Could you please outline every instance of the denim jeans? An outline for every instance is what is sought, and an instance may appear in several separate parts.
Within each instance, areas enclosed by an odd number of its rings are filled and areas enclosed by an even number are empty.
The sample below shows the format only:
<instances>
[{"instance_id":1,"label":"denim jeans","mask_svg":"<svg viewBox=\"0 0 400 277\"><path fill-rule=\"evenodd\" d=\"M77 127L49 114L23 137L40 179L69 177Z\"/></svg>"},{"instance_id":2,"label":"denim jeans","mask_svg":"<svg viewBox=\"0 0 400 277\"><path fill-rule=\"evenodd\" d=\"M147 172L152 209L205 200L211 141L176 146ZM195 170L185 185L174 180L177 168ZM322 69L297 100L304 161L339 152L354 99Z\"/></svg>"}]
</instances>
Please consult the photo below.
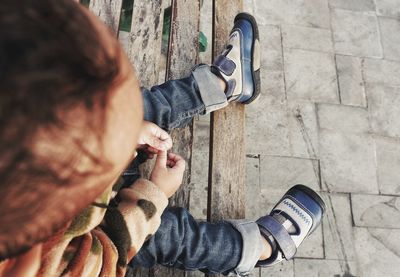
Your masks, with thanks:
<instances>
[{"instance_id":1,"label":"denim jeans","mask_svg":"<svg viewBox=\"0 0 400 277\"><path fill-rule=\"evenodd\" d=\"M150 90L142 88L142 92L144 104L144 120L153 122L162 128L169 131L175 128L183 127L196 115L209 113L215 110L225 107L228 103L225 94L219 86L219 79L210 70L209 66L205 65L200 65L195 68L190 76L182 79L169 81L161 85L152 87Z\"/></svg>"},{"instance_id":2,"label":"denim jeans","mask_svg":"<svg viewBox=\"0 0 400 277\"><path fill-rule=\"evenodd\" d=\"M212 274L221 273L226 275L230 273L241 276L247 275L254 267L260 256L262 244L259 230L255 222L246 220L232 220L222 221L218 223L196 222L186 209L180 208L167 208L162 215L161 224L156 234L149 239L130 263L131 267L141 266L149 268L156 264L188 270L199 270ZM228 103L224 93L220 87L218 78L211 72L209 67L205 65L197 66L190 76L184 79L169 81L162 85L153 87L149 90L142 90L144 100L145 120L150 121L167 130L181 127L188 123L195 115L208 113L226 106ZM125 172L126 177L132 176L135 170L131 168Z\"/></svg>"}]
</instances>

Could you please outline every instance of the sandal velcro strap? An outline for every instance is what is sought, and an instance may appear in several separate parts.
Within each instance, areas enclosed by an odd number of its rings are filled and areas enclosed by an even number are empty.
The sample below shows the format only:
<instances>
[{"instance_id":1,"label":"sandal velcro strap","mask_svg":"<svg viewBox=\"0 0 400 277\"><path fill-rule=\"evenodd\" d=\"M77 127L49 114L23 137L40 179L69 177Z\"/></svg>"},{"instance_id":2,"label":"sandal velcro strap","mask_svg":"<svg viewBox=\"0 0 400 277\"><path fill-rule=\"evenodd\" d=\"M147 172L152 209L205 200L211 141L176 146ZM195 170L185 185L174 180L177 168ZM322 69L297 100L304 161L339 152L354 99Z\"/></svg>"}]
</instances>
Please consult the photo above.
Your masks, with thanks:
<instances>
[{"instance_id":1,"label":"sandal velcro strap","mask_svg":"<svg viewBox=\"0 0 400 277\"><path fill-rule=\"evenodd\" d=\"M225 56L223 55L219 55L214 62L213 66L219 69L220 71L221 72L230 77L236 68L236 64L233 61L229 59Z\"/></svg>"},{"instance_id":2,"label":"sandal velcro strap","mask_svg":"<svg viewBox=\"0 0 400 277\"><path fill-rule=\"evenodd\" d=\"M267 236L270 234L265 233L265 230L269 232L273 237L276 241L282 253L286 260L289 260L296 254L297 248L289 233L288 232L281 223L271 216L264 216L257 220L257 224L260 226L260 230L262 234Z\"/></svg>"}]
</instances>

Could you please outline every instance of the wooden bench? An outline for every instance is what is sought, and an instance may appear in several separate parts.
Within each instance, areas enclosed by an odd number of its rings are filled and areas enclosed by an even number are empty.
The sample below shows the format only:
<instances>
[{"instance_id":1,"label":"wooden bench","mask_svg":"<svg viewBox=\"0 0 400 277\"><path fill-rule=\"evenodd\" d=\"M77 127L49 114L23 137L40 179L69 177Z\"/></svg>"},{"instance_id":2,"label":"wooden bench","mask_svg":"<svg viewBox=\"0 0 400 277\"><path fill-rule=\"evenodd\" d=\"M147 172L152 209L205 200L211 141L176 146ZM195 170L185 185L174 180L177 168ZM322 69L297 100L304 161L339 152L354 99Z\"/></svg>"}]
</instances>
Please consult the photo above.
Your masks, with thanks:
<instances>
[{"instance_id":1,"label":"wooden bench","mask_svg":"<svg viewBox=\"0 0 400 277\"><path fill-rule=\"evenodd\" d=\"M163 34L164 11L167 7L171 7L171 21L166 63L165 68L165 80L186 77L192 68L198 61L200 5L200 0L134 0L133 9L124 9L121 15L124 0L81 0L113 30L118 37L119 32L121 16L125 16L127 12L132 12L131 29L127 37L126 52L137 71L137 75L143 87L150 87L160 82L160 73L164 70L159 66L162 59L161 51ZM209 221L215 221L225 218L243 218L245 209L245 193L244 189L245 167L244 122L244 105L231 104L226 108L211 114L208 202L207 217ZM215 58L224 47L233 24L233 20L236 14L241 11L242 4L240 0L203 0L213 2L213 14L211 19L213 27L212 52ZM174 131L172 135L174 142L173 150L183 156L186 160L188 165L182 187L170 201L170 205L188 207L190 196L190 177L193 137L193 128L191 124L185 128ZM160 267L149 270L143 269L136 271L133 276L185 276L189 274L182 271Z\"/></svg>"}]
</instances>

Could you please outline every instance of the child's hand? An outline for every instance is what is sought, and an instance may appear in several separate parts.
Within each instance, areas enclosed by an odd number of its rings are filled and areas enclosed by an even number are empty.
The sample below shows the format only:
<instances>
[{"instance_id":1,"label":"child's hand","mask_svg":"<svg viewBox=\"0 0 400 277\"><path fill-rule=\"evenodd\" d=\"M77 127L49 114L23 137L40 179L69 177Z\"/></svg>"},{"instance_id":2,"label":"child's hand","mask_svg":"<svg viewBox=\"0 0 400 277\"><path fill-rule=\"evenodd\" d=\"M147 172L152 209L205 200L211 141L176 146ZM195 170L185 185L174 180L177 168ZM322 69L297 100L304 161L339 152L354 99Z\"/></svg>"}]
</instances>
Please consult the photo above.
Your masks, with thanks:
<instances>
[{"instance_id":1,"label":"child's hand","mask_svg":"<svg viewBox=\"0 0 400 277\"><path fill-rule=\"evenodd\" d=\"M167 151L159 151L158 153L156 162L153 170L151 174L150 180L160 188L165 194L168 198L172 196L177 190L181 185L185 168L185 160L177 154L169 153L167 158Z\"/></svg>"},{"instance_id":2,"label":"child's hand","mask_svg":"<svg viewBox=\"0 0 400 277\"><path fill-rule=\"evenodd\" d=\"M157 154L159 150L164 151L169 150L172 146L172 140L168 133L155 124L147 121L144 121L139 137L138 145L138 149L141 149L148 153L149 158L153 158L154 154Z\"/></svg>"}]
</instances>

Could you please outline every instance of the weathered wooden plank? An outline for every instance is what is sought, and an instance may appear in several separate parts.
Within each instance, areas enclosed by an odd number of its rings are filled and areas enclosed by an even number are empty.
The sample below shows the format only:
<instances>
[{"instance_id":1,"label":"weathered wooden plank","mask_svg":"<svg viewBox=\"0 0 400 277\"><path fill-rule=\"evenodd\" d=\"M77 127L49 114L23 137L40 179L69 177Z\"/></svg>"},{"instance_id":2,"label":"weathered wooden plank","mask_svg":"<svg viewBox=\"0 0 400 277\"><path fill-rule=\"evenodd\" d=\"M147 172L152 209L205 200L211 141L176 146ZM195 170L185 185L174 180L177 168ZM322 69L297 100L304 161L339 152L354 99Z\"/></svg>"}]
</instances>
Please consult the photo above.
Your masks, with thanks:
<instances>
[{"instance_id":1,"label":"weathered wooden plank","mask_svg":"<svg viewBox=\"0 0 400 277\"><path fill-rule=\"evenodd\" d=\"M244 218L245 214L245 156L244 133L244 106L239 104L231 104L228 107L212 113L211 118L210 141L210 153L208 203L208 220L214 222L224 218ZM233 24L233 20L236 14L241 11L242 5L241 0L214 0L213 13L213 58L217 57L223 50Z\"/></svg>"},{"instance_id":2,"label":"weathered wooden plank","mask_svg":"<svg viewBox=\"0 0 400 277\"><path fill-rule=\"evenodd\" d=\"M172 0L172 7L171 27L167 65L167 79L175 79L184 77L188 75L192 67L196 64L198 56L198 39L199 27L200 5L199 0ZM172 132L173 146L172 152L180 154L186 161L187 165L182 185L175 195L170 200L170 205L189 208L189 204L190 190L189 186L190 182L190 167L192 155L193 131L192 123L189 126ZM180 270L160 267L154 268L154 276L165 277L169 276L174 277L185 276L185 272Z\"/></svg>"},{"instance_id":3,"label":"weathered wooden plank","mask_svg":"<svg viewBox=\"0 0 400 277\"><path fill-rule=\"evenodd\" d=\"M136 0L134 2L131 31L129 37L129 48L128 55L136 70L137 76L140 81L142 87L149 87L157 84L159 69L159 61L161 54L161 47L164 7L165 0L154 0L150 1L142 0Z\"/></svg>"},{"instance_id":4,"label":"weathered wooden plank","mask_svg":"<svg viewBox=\"0 0 400 277\"><path fill-rule=\"evenodd\" d=\"M199 0L173 0L172 5L172 14L170 40L167 68L167 79L175 79L185 77L189 74L194 65L196 64L198 56L198 44L199 22L200 5ZM189 193L187 185L190 183L190 168L193 138L192 133L192 126L191 124L185 128L179 130L175 130L172 134L174 142L174 146L172 150L183 156L187 162L187 167L184 178L183 184L178 192L172 199L171 204L184 207L189 207Z\"/></svg>"},{"instance_id":5,"label":"weathered wooden plank","mask_svg":"<svg viewBox=\"0 0 400 277\"><path fill-rule=\"evenodd\" d=\"M168 0L154 0L150 1L144 0L135 0L134 2L131 29L128 40L128 47L127 52L131 62L136 70L136 74L142 87L150 87L157 84L160 68L158 61L161 59L161 52L162 30L165 3L170 1ZM137 268L129 276L145 277L154 276L153 270L144 268ZM144 177L148 177L152 167L151 165L147 164L141 168Z\"/></svg>"},{"instance_id":6,"label":"weathered wooden plank","mask_svg":"<svg viewBox=\"0 0 400 277\"><path fill-rule=\"evenodd\" d=\"M245 178L245 156L244 133L244 106L240 104L230 104L228 107L212 113L211 118L210 166L209 169L209 191L208 220L215 221L225 218L243 218L245 210L245 188L244 184ZM214 58L220 54L224 48L231 29L233 25L233 20L236 14L241 11L242 4L241 0L214 0L213 47L213 54Z\"/></svg>"},{"instance_id":7,"label":"weathered wooden plank","mask_svg":"<svg viewBox=\"0 0 400 277\"><path fill-rule=\"evenodd\" d=\"M170 0L157 0L153 1L139 0L134 1L131 31L129 35L128 48L128 55L132 63L136 70L136 74L140 82L140 86L149 88L157 84L159 77L160 70L165 70L165 68L160 68L159 62L161 58L162 34L164 15L164 9L170 2ZM153 167L153 163L147 163L141 166L141 171L144 178L148 178Z\"/></svg>"},{"instance_id":8,"label":"weathered wooden plank","mask_svg":"<svg viewBox=\"0 0 400 277\"><path fill-rule=\"evenodd\" d=\"M175 79L185 77L189 74L191 69L196 63L198 56L199 43L198 42L200 18L200 4L199 0L172 0L172 14L168 63L167 79Z\"/></svg>"},{"instance_id":9,"label":"weathered wooden plank","mask_svg":"<svg viewBox=\"0 0 400 277\"><path fill-rule=\"evenodd\" d=\"M119 25L120 17L121 12L122 0L91 0L90 2L89 9L103 21L106 25L110 27L115 34L117 34Z\"/></svg>"},{"instance_id":10,"label":"weathered wooden plank","mask_svg":"<svg viewBox=\"0 0 400 277\"><path fill-rule=\"evenodd\" d=\"M145 268L137 268L133 269L128 267L127 271L125 275L125 277L146 277L153 276L150 274L150 270Z\"/></svg>"},{"instance_id":11,"label":"weathered wooden plank","mask_svg":"<svg viewBox=\"0 0 400 277\"><path fill-rule=\"evenodd\" d=\"M161 49L163 14L163 9L166 5L167 0L150 1L136 0L134 4L131 30L128 43L128 56L135 67L138 78L143 86L149 87L157 83L159 76L159 61L161 54ZM168 59L167 75L169 80L185 76L189 73L191 68L196 64L198 51L199 9L200 9L199 0L172 0L172 19ZM186 160L188 165L181 188L170 202L173 205L188 207L190 192L188 187L190 180L191 149L193 138L191 124L187 127L173 132L174 147L172 151L181 154ZM117 33L122 0L109 1L105 0L92 0L89 8ZM140 269L130 272L130 276L184 276L185 272L159 267L152 270ZM144 167L144 175L148 174L150 167ZM190 10L191 14L186 13Z\"/></svg>"}]
</instances>

